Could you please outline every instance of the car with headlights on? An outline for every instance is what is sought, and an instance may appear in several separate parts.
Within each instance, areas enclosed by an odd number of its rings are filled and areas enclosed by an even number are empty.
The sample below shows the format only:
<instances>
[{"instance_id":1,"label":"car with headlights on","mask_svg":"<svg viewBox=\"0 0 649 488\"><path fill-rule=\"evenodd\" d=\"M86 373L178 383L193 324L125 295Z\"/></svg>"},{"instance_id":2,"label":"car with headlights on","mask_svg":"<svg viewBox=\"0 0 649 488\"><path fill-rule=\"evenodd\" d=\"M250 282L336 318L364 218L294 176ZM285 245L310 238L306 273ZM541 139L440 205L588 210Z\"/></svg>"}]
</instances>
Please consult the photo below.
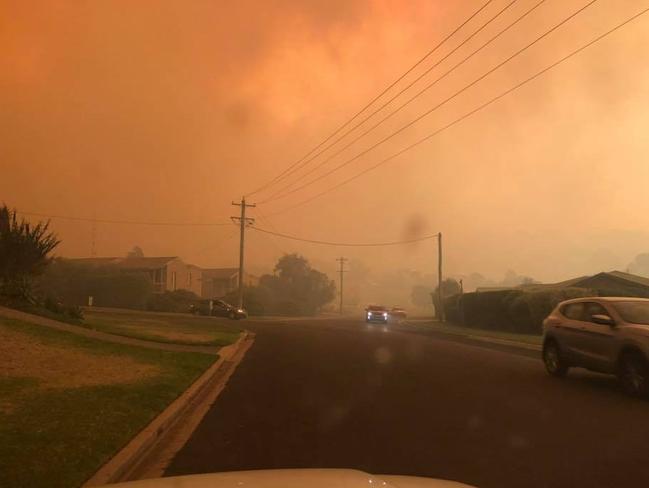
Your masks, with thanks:
<instances>
[{"instance_id":1,"label":"car with headlights on","mask_svg":"<svg viewBox=\"0 0 649 488\"><path fill-rule=\"evenodd\" d=\"M569 300L559 303L545 320L542 355L548 374L558 377L565 377L570 367L579 367L602 373L617 375L626 392L632 395L645 397L649 395L649 299L621 297L593 297Z\"/></svg>"},{"instance_id":2,"label":"car with headlights on","mask_svg":"<svg viewBox=\"0 0 649 488\"><path fill-rule=\"evenodd\" d=\"M387 323L389 318L389 311L387 307L379 305L370 305L365 309L366 315L365 319L367 323L376 322L383 323Z\"/></svg>"}]
</instances>

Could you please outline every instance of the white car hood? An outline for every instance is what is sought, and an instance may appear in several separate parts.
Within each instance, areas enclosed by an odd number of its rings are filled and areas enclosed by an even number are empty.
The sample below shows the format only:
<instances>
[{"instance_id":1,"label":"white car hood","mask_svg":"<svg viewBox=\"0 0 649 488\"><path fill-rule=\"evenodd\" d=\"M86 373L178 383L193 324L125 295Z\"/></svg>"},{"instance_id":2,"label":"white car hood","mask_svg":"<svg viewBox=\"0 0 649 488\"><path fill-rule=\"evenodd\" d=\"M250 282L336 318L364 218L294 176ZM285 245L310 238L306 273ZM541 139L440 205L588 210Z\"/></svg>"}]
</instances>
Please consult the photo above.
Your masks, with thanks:
<instances>
[{"instance_id":1,"label":"white car hood","mask_svg":"<svg viewBox=\"0 0 649 488\"><path fill-rule=\"evenodd\" d=\"M164 478L150 479L107 485L106 488L285 488L452 488L472 487L461 483L450 481L407 476L377 475L368 474L361 471L345 469L284 469L280 470L269 470L247 471L192 475Z\"/></svg>"}]
</instances>

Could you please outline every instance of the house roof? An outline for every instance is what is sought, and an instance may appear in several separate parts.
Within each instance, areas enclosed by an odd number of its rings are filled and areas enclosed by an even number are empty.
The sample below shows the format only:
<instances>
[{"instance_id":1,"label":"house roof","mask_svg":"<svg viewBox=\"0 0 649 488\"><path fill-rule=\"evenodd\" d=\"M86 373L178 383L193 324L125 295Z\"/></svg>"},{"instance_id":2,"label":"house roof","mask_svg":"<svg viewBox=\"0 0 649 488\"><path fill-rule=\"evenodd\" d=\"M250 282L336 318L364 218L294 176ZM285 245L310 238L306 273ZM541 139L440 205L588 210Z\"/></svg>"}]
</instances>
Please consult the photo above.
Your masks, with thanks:
<instances>
[{"instance_id":1,"label":"house roof","mask_svg":"<svg viewBox=\"0 0 649 488\"><path fill-rule=\"evenodd\" d=\"M583 276L555 283L550 283L544 284L538 283L521 285L514 287L477 287L476 292L498 291L516 289L531 291L538 291L550 289L567 288L573 287L576 288L590 288L593 284L592 280L599 278L607 278L611 281L619 283L621 280L635 285L649 288L649 278L644 277L620 271L611 271L609 272L602 272L592 275Z\"/></svg>"},{"instance_id":2,"label":"house roof","mask_svg":"<svg viewBox=\"0 0 649 488\"><path fill-rule=\"evenodd\" d=\"M644 286L649 286L649 278L644 277L624 272L620 271L613 271L606 273L602 273L604 274L611 275L624 280L628 281Z\"/></svg>"},{"instance_id":3,"label":"house roof","mask_svg":"<svg viewBox=\"0 0 649 488\"><path fill-rule=\"evenodd\" d=\"M111 265L116 265L120 268L125 269L141 270L146 269L158 269L163 267L170 261L179 258L175 257L102 257L98 258L73 258L69 260L80 264L84 264L92 266Z\"/></svg>"},{"instance_id":4,"label":"house roof","mask_svg":"<svg viewBox=\"0 0 649 488\"><path fill-rule=\"evenodd\" d=\"M69 258L66 260L81 264L93 266L98 266L111 264L115 264L119 263L122 258L118 257L93 257L89 258Z\"/></svg>"},{"instance_id":5,"label":"house roof","mask_svg":"<svg viewBox=\"0 0 649 488\"><path fill-rule=\"evenodd\" d=\"M591 276L586 275L566 280L556 283L551 284L550 286L555 287L573 287L577 285L581 282L587 279L591 278Z\"/></svg>"},{"instance_id":6,"label":"house roof","mask_svg":"<svg viewBox=\"0 0 649 488\"><path fill-rule=\"evenodd\" d=\"M477 287L475 291L478 292L489 292L500 291L513 290L517 289L517 287L511 286L485 286L481 287Z\"/></svg>"},{"instance_id":7,"label":"house roof","mask_svg":"<svg viewBox=\"0 0 649 488\"><path fill-rule=\"evenodd\" d=\"M599 278L607 278L612 281L620 283L620 280L644 287L649 287L649 279L641 276L619 271L612 271L608 272L601 272L591 276L583 276L556 283L531 285L530 288L540 289L555 288L565 288L569 287L582 288L590 288L593 280Z\"/></svg>"},{"instance_id":8,"label":"house roof","mask_svg":"<svg viewBox=\"0 0 649 488\"><path fill-rule=\"evenodd\" d=\"M118 264L120 268L127 269L158 269L163 267L170 261L177 259L177 257L129 257L121 260Z\"/></svg>"},{"instance_id":9,"label":"house roof","mask_svg":"<svg viewBox=\"0 0 649 488\"><path fill-rule=\"evenodd\" d=\"M239 270L238 268L213 268L209 269L203 269L202 271L203 279L228 279L238 274Z\"/></svg>"}]
</instances>

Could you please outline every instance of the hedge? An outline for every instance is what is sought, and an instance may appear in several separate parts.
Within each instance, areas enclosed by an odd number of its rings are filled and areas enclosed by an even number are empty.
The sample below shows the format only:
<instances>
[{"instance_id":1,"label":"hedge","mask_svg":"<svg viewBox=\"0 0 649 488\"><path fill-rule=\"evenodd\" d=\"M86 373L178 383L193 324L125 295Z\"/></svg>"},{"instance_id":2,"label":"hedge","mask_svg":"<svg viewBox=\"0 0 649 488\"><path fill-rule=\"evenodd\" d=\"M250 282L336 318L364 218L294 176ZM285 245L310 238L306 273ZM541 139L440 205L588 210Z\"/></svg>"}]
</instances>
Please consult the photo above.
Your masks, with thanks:
<instances>
[{"instance_id":1,"label":"hedge","mask_svg":"<svg viewBox=\"0 0 649 488\"><path fill-rule=\"evenodd\" d=\"M518 289L468 293L461 295L456 295L445 299L445 313L449 321L462 324L469 327L528 334L542 334L542 322L557 304L567 299L599 295L597 291L580 288L561 288L559 289L534 289L522 290Z\"/></svg>"}]
</instances>

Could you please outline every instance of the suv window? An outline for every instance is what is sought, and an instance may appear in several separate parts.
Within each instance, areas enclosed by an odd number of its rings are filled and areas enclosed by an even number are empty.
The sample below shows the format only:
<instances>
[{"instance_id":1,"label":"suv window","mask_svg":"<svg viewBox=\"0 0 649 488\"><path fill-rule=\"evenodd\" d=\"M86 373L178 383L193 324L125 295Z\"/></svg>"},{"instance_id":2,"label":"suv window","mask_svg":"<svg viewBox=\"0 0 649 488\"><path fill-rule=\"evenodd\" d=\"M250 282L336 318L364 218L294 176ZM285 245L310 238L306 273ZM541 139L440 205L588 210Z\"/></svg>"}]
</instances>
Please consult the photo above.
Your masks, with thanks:
<instances>
[{"instance_id":1,"label":"suv window","mask_svg":"<svg viewBox=\"0 0 649 488\"><path fill-rule=\"evenodd\" d=\"M576 302L578 303L573 303L565 305L561 310L561 313L568 318L572 320L583 320L584 313L584 306L585 306L584 302Z\"/></svg>"},{"instance_id":2,"label":"suv window","mask_svg":"<svg viewBox=\"0 0 649 488\"><path fill-rule=\"evenodd\" d=\"M594 315L610 315L608 311L600 304L595 302L586 302L584 309L584 321L593 322L592 317Z\"/></svg>"}]
</instances>

